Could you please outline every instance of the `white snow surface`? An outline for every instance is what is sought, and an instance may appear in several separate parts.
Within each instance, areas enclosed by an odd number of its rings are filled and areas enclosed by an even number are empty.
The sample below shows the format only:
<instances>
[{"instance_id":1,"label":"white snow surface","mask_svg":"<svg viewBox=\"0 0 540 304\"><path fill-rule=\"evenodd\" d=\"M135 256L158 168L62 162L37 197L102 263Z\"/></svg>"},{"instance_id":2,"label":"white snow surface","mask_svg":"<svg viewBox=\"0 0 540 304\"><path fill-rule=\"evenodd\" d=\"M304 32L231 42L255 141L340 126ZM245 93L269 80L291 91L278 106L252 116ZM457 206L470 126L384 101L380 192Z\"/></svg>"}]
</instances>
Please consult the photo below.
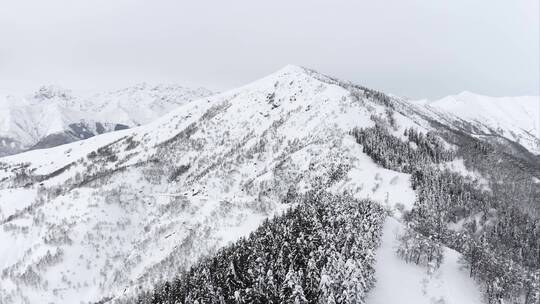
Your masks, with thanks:
<instances>
[{"instance_id":1,"label":"white snow surface","mask_svg":"<svg viewBox=\"0 0 540 304\"><path fill-rule=\"evenodd\" d=\"M157 281L172 278L180 268L188 267L200 258L254 230L264 219L280 213L289 206L279 203L292 186L299 192L307 191L315 180L342 164L350 165L347 176L329 190L339 192L346 190L359 198L371 198L393 210L400 203L407 209L411 208L415 198L408 175L381 168L365 155L349 133L355 127L373 127L372 116L386 117L385 107L362 96L345 84L300 67L288 66L273 74L241 88L185 104L149 124L48 149L27 152L0 159L0 231L0 303L88 303L109 295L117 297L132 294L136 288L148 288ZM413 125L425 132L428 122L395 113L397 123L395 135L403 134L403 129ZM43 177L39 183L27 185L24 174ZM449 278L444 280L450 290L461 288L460 282ZM391 288L393 283L381 279L377 288ZM394 261L394 267L409 267L404 262ZM386 303L405 303L391 301L393 295L389 293ZM448 270L447 277L456 274ZM384 300L384 293L376 299Z\"/></svg>"}]
</instances>

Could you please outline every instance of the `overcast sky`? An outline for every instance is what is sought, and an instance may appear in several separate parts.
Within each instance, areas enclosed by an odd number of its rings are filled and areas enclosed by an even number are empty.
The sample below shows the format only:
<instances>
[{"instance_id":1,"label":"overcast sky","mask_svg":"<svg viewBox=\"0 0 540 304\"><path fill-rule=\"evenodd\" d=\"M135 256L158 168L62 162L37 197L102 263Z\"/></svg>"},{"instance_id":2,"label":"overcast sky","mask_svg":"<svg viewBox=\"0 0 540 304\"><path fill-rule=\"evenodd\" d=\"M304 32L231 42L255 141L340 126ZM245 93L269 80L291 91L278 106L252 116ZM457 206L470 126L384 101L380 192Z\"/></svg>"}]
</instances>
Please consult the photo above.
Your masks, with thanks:
<instances>
[{"instance_id":1,"label":"overcast sky","mask_svg":"<svg viewBox=\"0 0 540 304\"><path fill-rule=\"evenodd\" d=\"M489 95L539 95L540 51L539 0L454 0L448 1L426 0L326 0L219 1L113 0L54 0L16 1L0 0L0 92L27 93L44 84L56 84L79 91L94 91L121 87L145 81L151 83L174 83L223 90L245 84L272 72L289 63L309 67L322 72L390 93L415 98L436 98L466 90Z\"/></svg>"}]
</instances>

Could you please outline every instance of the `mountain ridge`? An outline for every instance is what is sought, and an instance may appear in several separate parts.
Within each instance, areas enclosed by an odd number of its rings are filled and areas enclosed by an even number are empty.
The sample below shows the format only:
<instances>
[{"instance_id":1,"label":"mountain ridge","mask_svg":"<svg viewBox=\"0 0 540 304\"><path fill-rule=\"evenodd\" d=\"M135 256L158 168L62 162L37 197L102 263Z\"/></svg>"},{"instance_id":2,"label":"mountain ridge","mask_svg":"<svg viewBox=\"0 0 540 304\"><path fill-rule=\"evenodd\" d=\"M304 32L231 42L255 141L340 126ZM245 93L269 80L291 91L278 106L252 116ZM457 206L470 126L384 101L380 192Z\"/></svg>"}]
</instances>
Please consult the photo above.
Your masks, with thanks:
<instances>
[{"instance_id":1,"label":"mountain ridge","mask_svg":"<svg viewBox=\"0 0 540 304\"><path fill-rule=\"evenodd\" d=\"M99 296L123 290L132 280L145 287L160 273L167 279L175 273L167 265L190 265L196 258L245 234L264 219L285 207L277 201L285 196L293 179L309 188L312 181L338 163L338 159L353 157L347 150L358 149L353 141L340 139L354 126L371 126L368 111L358 102L348 97L349 92L337 86L326 84L306 74L302 68L288 67L249 85L205 99L196 100L147 125L93 137L87 140L44 150L26 152L0 159L6 169L1 174L2 185L4 227L20 227L31 210L44 214L47 221L55 224L39 232L29 227L41 239L54 235L68 233L70 241L52 247L62 249L64 269L77 269L78 252L87 252L82 262L94 260L97 265L65 276L75 286L85 284L85 277L94 277L99 284L88 284L89 300L99 300ZM9 270L2 286L12 285L40 255L34 248L28 259L9 252L0 253ZM108 268L113 256L119 256L130 266L114 277L98 275ZM55 265L37 275L49 284L48 290L68 287L53 276ZM107 228L107 235L120 238L118 245L104 247L99 232ZM14 297L34 298L32 288L21 295L15 288L2 292ZM11 243L18 234L17 229L0 232L3 242ZM144 249L152 259L139 259L128 254L136 248ZM58 190L61 196L42 199L48 203L41 205L37 190L44 194ZM72 287L61 293L66 299L77 299L77 289ZM126 223L125 229L109 232L108 226L118 223ZM20 189L11 182L26 184L35 177L40 182ZM403 196L405 186L399 186L400 194L390 195L391 201ZM179 246L191 238L198 247ZM57 231L63 222L70 226L69 230ZM26 197L24 205L14 203L20 197ZM61 301L56 295L48 294L50 301ZM61 214L50 214L56 207L63 209ZM383 199L385 194L378 190L375 196ZM85 234L93 242L88 248ZM19 252L29 252L29 247L22 247ZM80 202L70 207L68 201ZM38 248L47 248L51 245L41 244ZM130 196L131 204L124 200ZM99 214L103 209L107 217ZM104 227L99 221L109 223ZM110 205L104 201L117 202ZM98 254L100 258L89 258Z\"/></svg>"},{"instance_id":2,"label":"mountain ridge","mask_svg":"<svg viewBox=\"0 0 540 304\"><path fill-rule=\"evenodd\" d=\"M484 173L463 168L472 164L469 159L457 159L447 162L459 148L460 140L483 153L491 150L473 138L433 137L448 131L438 128L437 117L427 116L425 111L412 106L407 101L295 66L287 67L245 86L188 103L146 125L100 135L81 141L38 151L30 151L0 159L0 243L13 244L13 250L0 250L1 270L0 299L5 301L70 303L76 301L95 302L107 297L118 301L153 287L155 283L170 280L205 257L246 236L265 221L281 214L291 206L289 199L318 188L335 194L346 193L357 199L369 199L380 204L399 221L405 221L405 215L414 211L421 196L413 187L424 180L408 166L395 169L392 162L382 165L380 155L392 155L390 147L409 149L403 155L428 155L428 159L414 158L415 164L422 164L433 158L437 167L447 168L461 162L462 167L451 179L458 182L463 170L472 177L461 177L474 186ZM471 287L470 294L481 297L475 281L457 268L458 254L452 250L452 260L441 270L434 270L436 276L451 268ZM360 141L354 130L369 130L391 144L385 149ZM442 298L452 303L452 295L439 288L429 288L416 303L429 303L434 298ZM419 277L413 276L416 286L423 291ZM405 158L401 158L394 166L403 166ZM489 154L497 158L499 152Z\"/></svg>"}]
</instances>

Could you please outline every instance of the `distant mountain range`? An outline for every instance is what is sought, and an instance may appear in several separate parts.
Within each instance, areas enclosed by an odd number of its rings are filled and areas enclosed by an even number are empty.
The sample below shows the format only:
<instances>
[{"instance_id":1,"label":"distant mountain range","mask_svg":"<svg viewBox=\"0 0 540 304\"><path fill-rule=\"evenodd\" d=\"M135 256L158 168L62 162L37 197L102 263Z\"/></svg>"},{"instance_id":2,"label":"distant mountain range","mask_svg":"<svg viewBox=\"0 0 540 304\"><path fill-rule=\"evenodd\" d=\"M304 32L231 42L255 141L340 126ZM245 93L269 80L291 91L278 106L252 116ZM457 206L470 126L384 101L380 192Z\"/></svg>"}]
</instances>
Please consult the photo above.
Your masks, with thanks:
<instances>
[{"instance_id":1,"label":"distant mountain range","mask_svg":"<svg viewBox=\"0 0 540 304\"><path fill-rule=\"evenodd\" d=\"M450 123L457 127L461 126L463 130L486 140L497 140L493 137L500 137L518 143L536 155L540 155L540 96L502 97L489 97L465 91L457 95L448 96L439 100L431 101L418 101L412 103L420 105L432 116L443 122Z\"/></svg>"},{"instance_id":2,"label":"distant mountain range","mask_svg":"<svg viewBox=\"0 0 540 304\"><path fill-rule=\"evenodd\" d=\"M154 86L142 84L128 88L87 96L76 96L71 91L55 86L43 86L35 93L25 97L4 96L0 98L0 156L38 148L46 148L88 138L99 134L145 124L192 100L211 95L210 91L201 88L194 89L173 85L160 85Z\"/></svg>"}]
</instances>

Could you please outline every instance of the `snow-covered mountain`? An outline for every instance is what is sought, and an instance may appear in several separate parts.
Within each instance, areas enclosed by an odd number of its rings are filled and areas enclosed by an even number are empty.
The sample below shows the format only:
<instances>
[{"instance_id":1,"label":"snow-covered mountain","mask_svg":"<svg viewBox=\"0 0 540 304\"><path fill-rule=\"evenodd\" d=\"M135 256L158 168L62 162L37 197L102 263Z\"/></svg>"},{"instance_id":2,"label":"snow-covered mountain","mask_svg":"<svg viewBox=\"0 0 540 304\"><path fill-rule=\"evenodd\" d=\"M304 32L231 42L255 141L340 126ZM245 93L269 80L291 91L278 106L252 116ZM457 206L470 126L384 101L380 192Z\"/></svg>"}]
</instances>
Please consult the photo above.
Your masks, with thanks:
<instances>
[{"instance_id":1,"label":"snow-covered mountain","mask_svg":"<svg viewBox=\"0 0 540 304\"><path fill-rule=\"evenodd\" d=\"M536 155L540 155L540 96L502 97L492 97L480 95L465 91L459 94L445 97L439 100L431 101L418 101L414 103L424 108L432 117L436 117L443 122L463 129L467 132L486 140L496 140L502 138L518 143Z\"/></svg>"},{"instance_id":2,"label":"snow-covered mountain","mask_svg":"<svg viewBox=\"0 0 540 304\"><path fill-rule=\"evenodd\" d=\"M69 91L56 86L43 86L35 93L24 98L11 96L7 96L0 100L0 156L13 154L29 149L50 147L71 142L107 132L145 124L192 100L210 95L210 92L204 89L191 89L178 86L166 85L153 86L143 84L121 90L88 96L75 96Z\"/></svg>"},{"instance_id":3,"label":"snow-covered mountain","mask_svg":"<svg viewBox=\"0 0 540 304\"><path fill-rule=\"evenodd\" d=\"M273 74L240 88L187 103L149 124L96 136L80 141L48 149L29 151L0 159L0 303L86 303L100 301L116 302L153 287L158 282L170 280L205 256L210 256L220 248L250 234L266 220L278 216L295 205L288 198L316 189L336 194L345 193L356 199L369 199L379 203L390 214L382 231L382 244L376 252L357 253L358 257L376 255L377 263L373 265L378 283L370 290L365 283L368 304L389 303L397 296L388 291L409 289L401 303L480 303L482 287L462 267L462 252L449 249L450 243L438 244L444 262L438 268L409 264L397 257L394 248L400 237L396 232L406 229L408 216L426 196L418 190L423 175L404 165L407 154L419 164L427 161L414 153L428 155L438 163L426 164L426 170L448 169L457 174L452 176L452 184L463 180L475 185L488 179L482 173L466 169L464 160L438 154L441 149L458 150L459 143L474 140L464 135L454 142L435 140L430 132L438 132L437 117L428 117L425 110L397 98L295 66L288 66ZM391 151L372 149L368 142L358 142L362 136L352 131L364 129L394 141L393 147L408 149L400 161L383 163L380 155L391 155ZM460 200L460 222L451 227L470 226L469 222L477 218L479 227L488 227L493 218L491 214L473 210L474 217L464 211L468 205ZM390 266L406 272L395 279ZM455 291L465 286L468 290L460 296ZM411 141L401 145L397 144L400 140ZM527 177L534 187L533 178Z\"/></svg>"}]
</instances>

